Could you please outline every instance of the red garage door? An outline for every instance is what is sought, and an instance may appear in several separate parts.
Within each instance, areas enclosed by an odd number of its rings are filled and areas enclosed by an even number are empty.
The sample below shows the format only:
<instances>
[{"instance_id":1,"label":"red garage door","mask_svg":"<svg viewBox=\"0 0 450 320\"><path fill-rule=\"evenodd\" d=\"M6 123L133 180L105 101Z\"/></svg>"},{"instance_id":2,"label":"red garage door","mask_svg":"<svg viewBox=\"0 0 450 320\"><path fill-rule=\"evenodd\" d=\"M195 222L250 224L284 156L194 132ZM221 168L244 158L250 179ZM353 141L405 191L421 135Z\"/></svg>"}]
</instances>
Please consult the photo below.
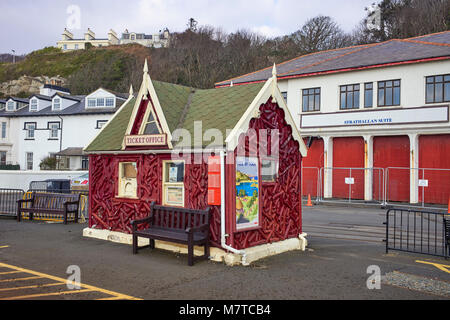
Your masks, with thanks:
<instances>
[{"instance_id":1,"label":"red garage door","mask_svg":"<svg viewBox=\"0 0 450 320\"><path fill-rule=\"evenodd\" d=\"M302 188L302 194L305 196L311 195L311 197L316 197L317 195L319 172L320 168L323 168L324 164L324 144L323 139L314 139L311 144L308 150L308 155L302 161L303 165ZM308 143L309 139L304 139L306 145ZM323 182L323 176L322 179Z\"/></svg>"},{"instance_id":2,"label":"red garage door","mask_svg":"<svg viewBox=\"0 0 450 320\"><path fill-rule=\"evenodd\" d=\"M386 137L374 137L373 164L374 168L385 168L392 167L386 175L387 183L387 201L409 202L410 196L410 142L408 136L388 136ZM379 189L378 179L374 179L374 191Z\"/></svg>"},{"instance_id":3,"label":"red garage door","mask_svg":"<svg viewBox=\"0 0 450 320\"><path fill-rule=\"evenodd\" d=\"M333 138L333 184L332 189L334 198L349 198L350 194L352 199L364 199L364 170L361 169L364 168L364 139L361 137L351 137L347 138ZM354 178L354 185L346 184L346 178ZM352 170L338 168L353 168Z\"/></svg>"},{"instance_id":4,"label":"red garage door","mask_svg":"<svg viewBox=\"0 0 450 320\"><path fill-rule=\"evenodd\" d=\"M450 134L445 135L429 135L419 137L419 168L430 169L448 169L446 170L419 170L419 179L428 180L428 187L419 187L419 198L421 202L423 197L425 203L434 204L447 204L450 196Z\"/></svg>"}]
</instances>

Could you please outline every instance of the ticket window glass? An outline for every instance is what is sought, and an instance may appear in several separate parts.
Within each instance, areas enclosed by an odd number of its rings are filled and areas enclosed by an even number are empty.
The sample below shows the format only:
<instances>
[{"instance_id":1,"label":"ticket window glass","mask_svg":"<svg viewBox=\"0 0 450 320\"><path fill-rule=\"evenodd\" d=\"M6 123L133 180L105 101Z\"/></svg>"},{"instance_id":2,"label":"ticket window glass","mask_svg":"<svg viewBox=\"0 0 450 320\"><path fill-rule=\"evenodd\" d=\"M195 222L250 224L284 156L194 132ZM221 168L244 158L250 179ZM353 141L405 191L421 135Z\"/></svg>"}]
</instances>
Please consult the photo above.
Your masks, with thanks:
<instances>
[{"instance_id":1,"label":"ticket window glass","mask_svg":"<svg viewBox=\"0 0 450 320\"><path fill-rule=\"evenodd\" d=\"M178 161L163 161L163 205L170 206L180 207L184 207L184 193L185 195L184 183L185 163Z\"/></svg>"},{"instance_id":2,"label":"ticket window glass","mask_svg":"<svg viewBox=\"0 0 450 320\"><path fill-rule=\"evenodd\" d=\"M279 164L278 160L268 158L270 159L265 159L261 160L261 178L262 182L276 182L276 181L278 177L279 168Z\"/></svg>"},{"instance_id":3,"label":"ticket window glass","mask_svg":"<svg viewBox=\"0 0 450 320\"><path fill-rule=\"evenodd\" d=\"M124 163L119 163L119 188L118 192L120 197L127 198L137 198L137 167L135 162L128 162Z\"/></svg>"}]
</instances>

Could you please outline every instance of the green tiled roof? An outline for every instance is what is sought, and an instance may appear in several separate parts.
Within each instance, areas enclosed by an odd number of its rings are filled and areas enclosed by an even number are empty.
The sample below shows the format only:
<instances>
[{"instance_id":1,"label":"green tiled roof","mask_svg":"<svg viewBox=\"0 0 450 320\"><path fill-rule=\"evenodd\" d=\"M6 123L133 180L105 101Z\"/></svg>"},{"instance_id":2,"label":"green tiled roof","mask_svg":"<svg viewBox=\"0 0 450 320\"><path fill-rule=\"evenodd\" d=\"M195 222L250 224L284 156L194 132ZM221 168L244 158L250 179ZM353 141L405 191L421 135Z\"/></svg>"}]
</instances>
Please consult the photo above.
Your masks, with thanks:
<instances>
[{"instance_id":1,"label":"green tiled roof","mask_svg":"<svg viewBox=\"0 0 450 320\"><path fill-rule=\"evenodd\" d=\"M154 87L171 133L180 128L188 130L194 140L194 122L198 121L202 121L202 129L203 133L209 129L217 129L222 133L224 142L226 135L226 131L233 129L250 105L264 85L264 83L251 84L238 86L214 89L193 89L188 87L156 81L152 81ZM87 152L100 151L116 151L121 150L123 140L133 109L135 99L132 99L86 149ZM204 141L201 146L210 145L211 141Z\"/></svg>"}]
</instances>

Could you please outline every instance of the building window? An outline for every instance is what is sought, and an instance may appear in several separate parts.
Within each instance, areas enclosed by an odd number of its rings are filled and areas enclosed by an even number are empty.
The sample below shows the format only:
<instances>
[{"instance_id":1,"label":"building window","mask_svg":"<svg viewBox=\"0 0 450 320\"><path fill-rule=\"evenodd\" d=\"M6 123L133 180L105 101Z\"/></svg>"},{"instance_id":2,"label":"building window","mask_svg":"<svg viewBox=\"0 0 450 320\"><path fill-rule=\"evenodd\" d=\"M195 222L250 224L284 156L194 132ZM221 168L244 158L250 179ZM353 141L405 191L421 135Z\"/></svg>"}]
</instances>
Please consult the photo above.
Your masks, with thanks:
<instances>
[{"instance_id":1,"label":"building window","mask_svg":"<svg viewBox=\"0 0 450 320\"><path fill-rule=\"evenodd\" d=\"M321 89L319 88L312 88L310 89L306 89L302 90L303 96L303 112L320 111L320 93Z\"/></svg>"},{"instance_id":2,"label":"building window","mask_svg":"<svg viewBox=\"0 0 450 320\"><path fill-rule=\"evenodd\" d=\"M33 170L33 153L31 152L27 152L26 155L26 166L27 170Z\"/></svg>"},{"instance_id":3,"label":"building window","mask_svg":"<svg viewBox=\"0 0 450 320\"><path fill-rule=\"evenodd\" d=\"M35 137L36 123L25 123L26 137L26 139L33 139L33 141Z\"/></svg>"},{"instance_id":4,"label":"building window","mask_svg":"<svg viewBox=\"0 0 450 320\"><path fill-rule=\"evenodd\" d=\"M340 89L340 108L341 110L352 109L359 109L360 101L360 86L359 84L355 84L353 85L349 85L341 86Z\"/></svg>"},{"instance_id":5,"label":"building window","mask_svg":"<svg viewBox=\"0 0 450 320\"><path fill-rule=\"evenodd\" d=\"M87 156L83 156L82 159L82 170L89 170L89 158Z\"/></svg>"},{"instance_id":6,"label":"building window","mask_svg":"<svg viewBox=\"0 0 450 320\"><path fill-rule=\"evenodd\" d=\"M113 98L106 98L106 106L109 107L114 107L114 105L115 99Z\"/></svg>"},{"instance_id":7,"label":"building window","mask_svg":"<svg viewBox=\"0 0 450 320\"><path fill-rule=\"evenodd\" d=\"M97 98L97 107L104 107L105 105L105 99L103 98Z\"/></svg>"},{"instance_id":8,"label":"building window","mask_svg":"<svg viewBox=\"0 0 450 320\"><path fill-rule=\"evenodd\" d=\"M1 137L2 139L6 139L6 127L7 123L6 122L2 122L1 125Z\"/></svg>"},{"instance_id":9,"label":"building window","mask_svg":"<svg viewBox=\"0 0 450 320\"><path fill-rule=\"evenodd\" d=\"M160 132L159 127L155 118L152 111L150 109L150 111L147 122L146 122L143 124L144 128L144 130L142 134L148 135L152 135L159 134Z\"/></svg>"},{"instance_id":10,"label":"building window","mask_svg":"<svg viewBox=\"0 0 450 320\"><path fill-rule=\"evenodd\" d=\"M96 129L102 129L104 126L108 121L106 120L97 120L97 125Z\"/></svg>"},{"instance_id":11,"label":"building window","mask_svg":"<svg viewBox=\"0 0 450 320\"><path fill-rule=\"evenodd\" d=\"M79 49L79 45L77 44L75 44L75 50L78 50Z\"/></svg>"},{"instance_id":12,"label":"building window","mask_svg":"<svg viewBox=\"0 0 450 320\"><path fill-rule=\"evenodd\" d=\"M264 182L274 182L277 180L278 176L279 168L279 162L273 159L262 159L261 162L261 181Z\"/></svg>"},{"instance_id":13,"label":"building window","mask_svg":"<svg viewBox=\"0 0 450 320\"><path fill-rule=\"evenodd\" d=\"M378 107L391 106L400 106L400 80L392 80L390 81L384 81L378 82Z\"/></svg>"},{"instance_id":14,"label":"building window","mask_svg":"<svg viewBox=\"0 0 450 320\"><path fill-rule=\"evenodd\" d=\"M435 76L426 77L426 103L433 103L450 102L450 74L445 75Z\"/></svg>"},{"instance_id":15,"label":"building window","mask_svg":"<svg viewBox=\"0 0 450 320\"><path fill-rule=\"evenodd\" d=\"M365 83L364 88L364 107L367 108L372 108L373 106L373 83Z\"/></svg>"},{"instance_id":16,"label":"building window","mask_svg":"<svg viewBox=\"0 0 450 320\"><path fill-rule=\"evenodd\" d=\"M59 121L54 123L50 123L49 122L48 127L50 131L50 139L58 139L58 135L60 127Z\"/></svg>"},{"instance_id":17,"label":"building window","mask_svg":"<svg viewBox=\"0 0 450 320\"><path fill-rule=\"evenodd\" d=\"M37 111L38 109L38 100L36 99L32 99L30 102L30 111Z\"/></svg>"},{"instance_id":18,"label":"building window","mask_svg":"<svg viewBox=\"0 0 450 320\"><path fill-rule=\"evenodd\" d=\"M286 92L281 92L282 95L287 105L287 103L288 93Z\"/></svg>"},{"instance_id":19,"label":"building window","mask_svg":"<svg viewBox=\"0 0 450 320\"><path fill-rule=\"evenodd\" d=\"M67 50L67 44L64 44L63 46L63 50Z\"/></svg>"},{"instance_id":20,"label":"building window","mask_svg":"<svg viewBox=\"0 0 450 320\"><path fill-rule=\"evenodd\" d=\"M184 207L184 178L185 166L184 162L180 161L163 161L163 205L171 206Z\"/></svg>"},{"instance_id":21,"label":"building window","mask_svg":"<svg viewBox=\"0 0 450 320\"><path fill-rule=\"evenodd\" d=\"M0 165L6 165L6 151L0 151Z\"/></svg>"},{"instance_id":22,"label":"building window","mask_svg":"<svg viewBox=\"0 0 450 320\"><path fill-rule=\"evenodd\" d=\"M88 107L96 107L96 102L98 101L94 98L89 98L88 101Z\"/></svg>"},{"instance_id":23,"label":"building window","mask_svg":"<svg viewBox=\"0 0 450 320\"><path fill-rule=\"evenodd\" d=\"M53 110L59 111L61 108L61 99L57 98L53 100Z\"/></svg>"},{"instance_id":24,"label":"building window","mask_svg":"<svg viewBox=\"0 0 450 320\"><path fill-rule=\"evenodd\" d=\"M8 101L7 104L6 110L9 111L14 111L15 109L15 102L13 101Z\"/></svg>"},{"instance_id":25,"label":"building window","mask_svg":"<svg viewBox=\"0 0 450 320\"><path fill-rule=\"evenodd\" d=\"M137 198L137 166L136 162L125 162L123 163L119 163L119 184L118 193L119 197L128 198Z\"/></svg>"}]
</instances>

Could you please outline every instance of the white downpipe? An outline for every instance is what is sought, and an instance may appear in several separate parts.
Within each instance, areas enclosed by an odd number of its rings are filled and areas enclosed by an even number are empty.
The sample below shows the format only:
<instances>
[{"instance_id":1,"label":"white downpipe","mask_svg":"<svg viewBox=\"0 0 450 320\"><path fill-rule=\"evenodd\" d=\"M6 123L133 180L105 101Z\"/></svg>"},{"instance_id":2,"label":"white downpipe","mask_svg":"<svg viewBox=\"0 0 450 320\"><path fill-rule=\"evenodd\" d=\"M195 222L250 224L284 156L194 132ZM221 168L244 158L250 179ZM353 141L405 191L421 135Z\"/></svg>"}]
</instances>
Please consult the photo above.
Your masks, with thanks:
<instances>
[{"instance_id":1,"label":"white downpipe","mask_svg":"<svg viewBox=\"0 0 450 320\"><path fill-rule=\"evenodd\" d=\"M221 246L225 249L236 254L242 255L242 264L245 265L246 263L246 254L244 250L238 250L227 245L226 240L227 234L226 236L225 219L225 202L226 204L225 197L225 155L224 151L220 151L221 176Z\"/></svg>"}]
</instances>

